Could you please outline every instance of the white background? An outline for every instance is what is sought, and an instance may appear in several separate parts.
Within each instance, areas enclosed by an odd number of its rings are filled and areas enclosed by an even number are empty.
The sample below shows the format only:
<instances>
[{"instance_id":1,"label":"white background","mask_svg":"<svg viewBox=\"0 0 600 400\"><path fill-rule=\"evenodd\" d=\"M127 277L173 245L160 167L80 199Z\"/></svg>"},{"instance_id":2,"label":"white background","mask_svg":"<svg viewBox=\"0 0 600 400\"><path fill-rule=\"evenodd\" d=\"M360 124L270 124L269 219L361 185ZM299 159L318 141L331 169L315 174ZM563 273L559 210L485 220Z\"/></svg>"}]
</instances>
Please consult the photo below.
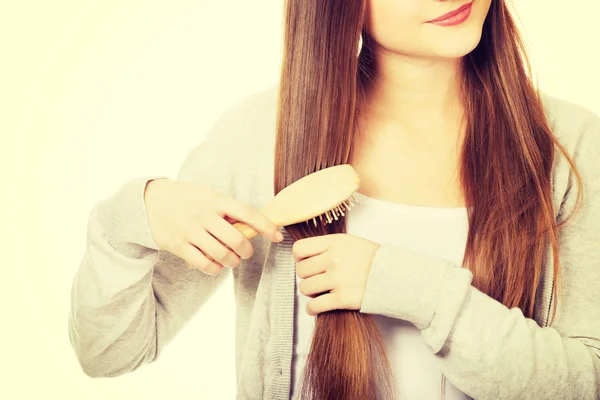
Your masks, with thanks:
<instances>
[{"instance_id":1,"label":"white background","mask_svg":"<svg viewBox=\"0 0 600 400\"><path fill-rule=\"evenodd\" d=\"M96 202L111 195L125 181L136 176L159 175L174 177L185 155L199 141L225 108L249 94L276 83L280 73L282 0L186 0L22 1L0 3L0 130L2 137L0 160L2 164L0 296L1 312L0 399L60 398L65 399L233 399L235 391L233 290L229 281L167 348L158 361L119 378L91 379L82 372L69 343L67 325L71 282L85 249L85 230L89 211ZM551 94L573 101L600 113L600 72L598 16L600 5L596 0L514 0L541 88Z\"/></svg>"}]
</instances>

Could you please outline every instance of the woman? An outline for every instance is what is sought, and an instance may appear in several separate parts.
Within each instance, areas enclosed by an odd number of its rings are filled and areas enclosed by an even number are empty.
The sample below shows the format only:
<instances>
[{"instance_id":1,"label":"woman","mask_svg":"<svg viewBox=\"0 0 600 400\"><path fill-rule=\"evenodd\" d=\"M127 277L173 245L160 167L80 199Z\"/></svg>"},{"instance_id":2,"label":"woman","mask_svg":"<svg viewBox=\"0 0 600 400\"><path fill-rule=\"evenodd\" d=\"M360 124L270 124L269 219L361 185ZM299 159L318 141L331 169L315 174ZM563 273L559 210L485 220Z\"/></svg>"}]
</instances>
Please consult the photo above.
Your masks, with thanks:
<instances>
[{"instance_id":1,"label":"woman","mask_svg":"<svg viewBox=\"0 0 600 400\"><path fill-rule=\"evenodd\" d=\"M117 376L152 361L232 271L236 293L236 361L237 397L243 399L429 399L594 399L600 397L600 247L597 242L600 231L600 118L582 107L538 93L530 80L517 30L503 0L446 1L428 0L287 0L283 73L279 87L251 97L227 112L184 162L177 180L140 178L127 183L110 199L97 205L90 216L87 252L74 283L70 330L71 339L85 372L93 376ZM278 229L257 210L288 185L315 170L349 162L362 178L356 208L329 225L298 224L279 229L285 240L275 239ZM243 220L262 234L248 242L229 223Z\"/></svg>"}]
</instances>

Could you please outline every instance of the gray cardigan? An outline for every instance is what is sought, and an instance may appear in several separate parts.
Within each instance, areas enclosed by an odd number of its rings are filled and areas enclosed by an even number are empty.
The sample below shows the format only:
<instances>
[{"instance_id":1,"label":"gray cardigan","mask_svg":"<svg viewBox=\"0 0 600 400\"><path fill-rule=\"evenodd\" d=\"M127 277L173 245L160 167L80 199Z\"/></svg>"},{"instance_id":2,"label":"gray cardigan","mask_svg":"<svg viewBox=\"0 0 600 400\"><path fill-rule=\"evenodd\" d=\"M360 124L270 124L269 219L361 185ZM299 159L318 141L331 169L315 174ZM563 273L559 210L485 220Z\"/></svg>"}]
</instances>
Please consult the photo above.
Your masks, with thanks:
<instances>
[{"instance_id":1,"label":"gray cardigan","mask_svg":"<svg viewBox=\"0 0 600 400\"><path fill-rule=\"evenodd\" d=\"M600 399L600 117L585 108L544 94L544 104L552 129L577 164L584 180L584 203L578 215L560 235L563 287L554 324L548 326L553 274L551 249L547 250L543 278L538 288L534 320L525 318L519 308L509 309L471 285L472 273L450 262L384 243L375 255L361 311L411 321L420 331L438 361L439 368L455 386L475 399ZM151 176L127 181L112 197L95 205L89 218L87 235L88 246L73 283L69 326L70 340L85 373L93 377L122 375L157 359L164 347L204 305L229 274L233 273L236 307L236 378L238 399L288 399L290 391L295 283L294 261L291 253L292 239L280 228L286 240L276 244L259 235L251 239L255 252L236 269L225 268L216 277L188 268L181 259L158 249L150 234L143 199L144 186ZM277 95L277 86L250 96L225 112L200 144L191 151L181 167L178 179L200 183L259 209L273 198L273 158ZM564 157L558 151L551 179L556 220L566 217L573 207L576 193L573 176Z\"/></svg>"}]
</instances>

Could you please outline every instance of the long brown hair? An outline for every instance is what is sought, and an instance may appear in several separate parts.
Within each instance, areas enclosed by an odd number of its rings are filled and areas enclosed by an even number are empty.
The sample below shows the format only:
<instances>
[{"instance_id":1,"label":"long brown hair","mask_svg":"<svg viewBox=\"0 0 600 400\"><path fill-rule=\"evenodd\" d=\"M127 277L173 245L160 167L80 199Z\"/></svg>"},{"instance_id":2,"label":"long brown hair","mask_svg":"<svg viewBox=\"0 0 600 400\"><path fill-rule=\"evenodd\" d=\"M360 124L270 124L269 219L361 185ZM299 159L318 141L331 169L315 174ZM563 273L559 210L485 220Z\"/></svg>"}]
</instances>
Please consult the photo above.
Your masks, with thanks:
<instances>
[{"instance_id":1,"label":"long brown hair","mask_svg":"<svg viewBox=\"0 0 600 400\"><path fill-rule=\"evenodd\" d=\"M557 232L576 212L582 200L581 177L569 155L554 137L546 118L540 93L532 81L530 65L517 28L504 0L493 0L477 48L461 59L462 99L465 109L466 130L459 165L460 181L469 213L469 232L462 266L473 271L472 285L509 308L519 307L527 318L533 318L536 289L541 278L544 259L548 243L552 246L554 270L553 295L560 289ZM285 0L284 46L278 108L274 176L275 194L302 177L327 167L348 163L357 135L359 109L366 85L376 76L377 57L370 47L366 26L367 0ZM353 310L335 310L317 315L310 351L304 366L301 398L313 400L336 399L395 399L394 380L380 332L370 315ZM575 173L579 187L576 207L569 217L556 225L552 201L551 180L555 146L563 153ZM320 235L346 232L346 218L342 217L331 224L316 227L308 222L285 227L294 240ZM362 32L363 50L357 58L358 43ZM557 312L554 301L553 318Z\"/></svg>"}]
</instances>

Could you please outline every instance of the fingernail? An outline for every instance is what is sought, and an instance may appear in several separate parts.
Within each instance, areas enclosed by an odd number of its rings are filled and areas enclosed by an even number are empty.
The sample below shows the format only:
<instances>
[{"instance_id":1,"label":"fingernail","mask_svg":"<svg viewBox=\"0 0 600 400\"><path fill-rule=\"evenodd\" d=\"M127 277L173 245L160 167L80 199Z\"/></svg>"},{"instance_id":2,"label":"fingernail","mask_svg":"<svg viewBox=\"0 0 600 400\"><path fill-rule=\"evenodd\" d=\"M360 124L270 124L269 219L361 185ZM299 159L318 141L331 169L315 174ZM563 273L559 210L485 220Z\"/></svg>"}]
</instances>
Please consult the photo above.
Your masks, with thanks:
<instances>
[{"instance_id":1,"label":"fingernail","mask_svg":"<svg viewBox=\"0 0 600 400\"><path fill-rule=\"evenodd\" d=\"M281 232L277 232L275 236L277 240L277 241L281 241L283 240L283 236Z\"/></svg>"}]
</instances>

